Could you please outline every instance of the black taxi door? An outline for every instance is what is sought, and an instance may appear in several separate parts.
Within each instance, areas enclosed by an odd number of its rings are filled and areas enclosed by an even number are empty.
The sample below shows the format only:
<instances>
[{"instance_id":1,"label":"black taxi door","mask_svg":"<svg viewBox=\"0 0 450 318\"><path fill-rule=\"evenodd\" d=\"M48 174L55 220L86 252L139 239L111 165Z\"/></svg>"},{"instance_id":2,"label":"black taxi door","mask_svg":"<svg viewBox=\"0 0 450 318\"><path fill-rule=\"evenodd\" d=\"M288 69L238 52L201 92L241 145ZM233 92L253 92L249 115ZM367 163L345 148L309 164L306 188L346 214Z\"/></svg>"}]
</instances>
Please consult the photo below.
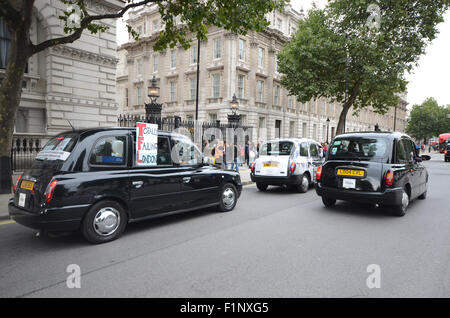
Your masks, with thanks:
<instances>
[{"instance_id":1,"label":"black taxi door","mask_svg":"<svg viewBox=\"0 0 450 318\"><path fill-rule=\"evenodd\" d=\"M133 141L133 161L130 170L130 203L132 218L135 219L150 217L157 214L181 209L182 203L179 199L181 188L181 184L180 169L172 161L170 153L170 140L168 136L162 135L158 135L158 144L157 159L156 163L142 166L137 164L136 159L136 133L134 130L131 134Z\"/></svg>"}]
</instances>

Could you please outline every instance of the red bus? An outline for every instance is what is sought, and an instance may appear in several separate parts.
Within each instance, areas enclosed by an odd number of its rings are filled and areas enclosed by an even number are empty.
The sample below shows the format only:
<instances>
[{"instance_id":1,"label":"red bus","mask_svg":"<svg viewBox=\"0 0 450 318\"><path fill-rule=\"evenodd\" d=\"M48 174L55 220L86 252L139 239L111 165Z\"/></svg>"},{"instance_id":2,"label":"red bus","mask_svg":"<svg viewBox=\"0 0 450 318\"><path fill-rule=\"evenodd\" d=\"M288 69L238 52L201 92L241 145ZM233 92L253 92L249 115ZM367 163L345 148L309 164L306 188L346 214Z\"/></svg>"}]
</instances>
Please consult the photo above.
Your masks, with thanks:
<instances>
[{"instance_id":1,"label":"red bus","mask_svg":"<svg viewBox=\"0 0 450 318\"><path fill-rule=\"evenodd\" d=\"M440 135L439 136L439 149L442 154L446 148L446 147L450 142L450 133L445 133Z\"/></svg>"}]
</instances>

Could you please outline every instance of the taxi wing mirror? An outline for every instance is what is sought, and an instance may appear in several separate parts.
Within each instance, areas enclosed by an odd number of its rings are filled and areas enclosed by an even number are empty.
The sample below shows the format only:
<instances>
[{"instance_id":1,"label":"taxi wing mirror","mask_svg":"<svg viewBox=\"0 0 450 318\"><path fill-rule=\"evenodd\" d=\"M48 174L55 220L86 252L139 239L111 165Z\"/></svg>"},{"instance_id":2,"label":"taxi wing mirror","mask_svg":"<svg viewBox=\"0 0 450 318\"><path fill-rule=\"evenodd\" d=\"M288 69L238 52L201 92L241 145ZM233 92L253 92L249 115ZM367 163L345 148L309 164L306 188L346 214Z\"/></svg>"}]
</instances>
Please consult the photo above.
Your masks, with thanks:
<instances>
[{"instance_id":1,"label":"taxi wing mirror","mask_svg":"<svg viewBox=\"0 0 450 318\"><path fill-rule=\"evenodd\" d=\"M420 159L422 160L420 161L427 161L431 160L431 156L427 155L421 155Z\"/></svg>"}]
</instances>

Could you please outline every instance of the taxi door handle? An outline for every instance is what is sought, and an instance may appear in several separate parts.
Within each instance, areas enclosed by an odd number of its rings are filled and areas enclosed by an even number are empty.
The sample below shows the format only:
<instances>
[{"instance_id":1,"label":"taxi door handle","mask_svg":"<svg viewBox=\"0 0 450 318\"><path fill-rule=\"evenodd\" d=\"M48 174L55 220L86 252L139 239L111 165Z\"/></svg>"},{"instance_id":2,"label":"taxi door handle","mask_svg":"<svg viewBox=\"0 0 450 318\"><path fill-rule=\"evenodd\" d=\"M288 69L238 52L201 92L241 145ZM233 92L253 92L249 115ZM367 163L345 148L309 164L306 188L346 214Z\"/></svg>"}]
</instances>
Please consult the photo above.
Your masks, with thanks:
<instances>
[{"instance_id":1,"label":"taxi door handle","mask_svg":"<svg viewBox=\"0 0 450 318\"><path fill-rule=\"evenodd\" d=\"M182 180L183 183L189 183L191 179L191 177L183 177Z\"/></svg>"},{"instance_id":2,"label":"taxi door handle","mask_svg":"<svg viewBox=\"0 0 450 318\"><path fill-rule=\"evenodd\" d=\"M133 181L132 184L135 188L139 188L142 187L143 183L143 181Z\"/></svg>"}]
</instances>

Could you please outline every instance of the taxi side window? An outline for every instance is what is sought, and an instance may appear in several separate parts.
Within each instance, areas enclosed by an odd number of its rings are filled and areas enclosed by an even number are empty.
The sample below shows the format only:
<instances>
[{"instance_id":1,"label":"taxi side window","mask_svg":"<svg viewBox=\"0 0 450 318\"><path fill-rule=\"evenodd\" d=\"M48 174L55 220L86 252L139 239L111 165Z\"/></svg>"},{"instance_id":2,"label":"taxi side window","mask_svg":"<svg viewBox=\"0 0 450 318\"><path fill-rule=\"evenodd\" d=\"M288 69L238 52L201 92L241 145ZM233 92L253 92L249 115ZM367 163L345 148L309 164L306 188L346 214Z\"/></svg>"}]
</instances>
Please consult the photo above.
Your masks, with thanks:
<instances>
[{"instance_id":1,"label":"taxi side window","mask_svg":"<svg viewBox=\"0 0 450 318\"><path fill-rule=\"evenodd\" d=\"M304 157L308 157L308 144L306 143L301 143L300 148L300 156Z\"/></svg>"},{"instance_id":2,"label":"taxi side window","mask_svg":"<svg viewBox=\"0 0 450 318\"><path fill-rule=\"evenodd\" d=\"M171 152L172 158L174 162L180 165L196 165L202 163L202 155L198 149L188 138L184 139L185 138L172 137L173 147Z\"/></svg>"},{"instance_id":3,"label":"taxi side window","mask_svg":"<svg viewBox=\"0 0 450 318\"><path fill-rule=\"evenodd\" d=\"M112 136L110 137L105 137L98 140L92 150L89 161L93 165L123 165L127 162L125 161L126 155L126 136Z\"/></svg>"},{"instance_id":4,"label":"taxi side window","mask_svg":"<svg viewBox=\"0 0 450 318\"><path fill-rule=\"evenodd\" d=\"M398 140L397 147L397 159L398 163L407 163L413 160L414 155L415 151L412 146L411 142L407 139L403 139Z\"/></svg>"},{"instance_id":5,"label":"taxi side window","mask_svg":"<svg viewBox=\"0 0 450 318\"><path fill-rule=\"evenodd\" d=\"M169 140L169 138L167 137L158 136L158 141L157 160L157 164L158 166L167 165L172 165L171 152Z\"/></svg>"},{"instance_id":6,"label":"taxi side window","mask_svg":"<svg viewBox=\"0 0 450 318\"><path fill-rule=\"evenodd\" d=\"M158 136L157 147L157 152L156 165L148 165L150 166L141 165L137 166L136 161L136 133L134 130L132 133L133 147L133 151L134 161L133 165L137 167L144 167L167 166L171 166L172 164L171 151L169 137L165 136Z\"/></svg>"},{"instance_id":7,"label":"taxi side window","mask_svg":"<svg viewBox=\"0 0 450 318\"><path fill-rule=\"evenodd\" d=\"M313 143L311 143L310 146L310 153L311 157L319 157L319 152L318 154L317 146Z\"/></svg>"}]
</instances>

